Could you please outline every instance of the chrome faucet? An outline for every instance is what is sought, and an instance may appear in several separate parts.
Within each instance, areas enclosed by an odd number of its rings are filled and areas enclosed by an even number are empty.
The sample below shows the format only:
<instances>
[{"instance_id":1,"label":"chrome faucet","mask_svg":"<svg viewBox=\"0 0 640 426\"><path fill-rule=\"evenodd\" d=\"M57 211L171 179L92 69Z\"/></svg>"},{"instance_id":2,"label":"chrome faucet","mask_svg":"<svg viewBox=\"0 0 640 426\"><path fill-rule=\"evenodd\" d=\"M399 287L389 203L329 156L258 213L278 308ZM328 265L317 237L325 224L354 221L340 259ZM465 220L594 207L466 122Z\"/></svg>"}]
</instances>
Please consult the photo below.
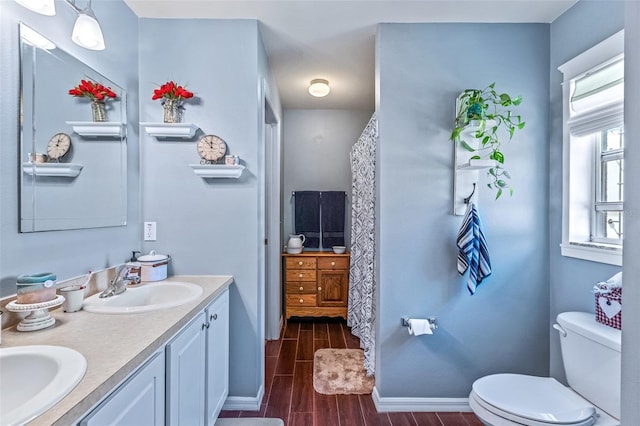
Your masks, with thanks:
<instances>
[{"instance_id":1,"label":"chrome faucet","mask_svg":"<svg viewBox=\"0 0 640 426\"><path fill-rule=\"evenodd\" d=\"M107 288L100 294L99 298L105 298L120 294L124 292L129 284L134 283L140 283L140 277L136 275L130 275L131 270L134 265L126 264L120 267L117 271L115 278L111 281Z\"/></svg>"}]
</instances>

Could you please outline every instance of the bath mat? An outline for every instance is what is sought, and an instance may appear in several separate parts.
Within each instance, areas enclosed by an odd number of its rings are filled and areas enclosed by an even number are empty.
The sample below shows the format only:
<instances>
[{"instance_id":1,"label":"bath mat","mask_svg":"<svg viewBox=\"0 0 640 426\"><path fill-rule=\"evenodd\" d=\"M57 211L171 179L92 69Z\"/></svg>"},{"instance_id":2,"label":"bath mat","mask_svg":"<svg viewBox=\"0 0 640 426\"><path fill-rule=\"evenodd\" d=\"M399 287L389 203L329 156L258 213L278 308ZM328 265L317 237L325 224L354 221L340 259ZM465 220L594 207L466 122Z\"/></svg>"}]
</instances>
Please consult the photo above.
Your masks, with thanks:
<instances>
[{"instance_id":1,"label":"bath mat","mask_svg":"<svg viewBox=\"0 0 640 426\"><path fill-rule=\"evenodd\" d=\"M358 349L318 349L314 355L314 376L313 381L314 389L319 393L328 395L335 394L371 394L374 384L374 377L367 377L364 365L364 354L362 350Z\"/></svg>"},{"instance_id":2,"label":"bath mat","mask_svg":"<svg viewBox=\"0 0 640 426\"><path fill-rule=\"evenodd\" d=\"M276 418L221 418L216 421L215 426L284 426L283 420Z\"/></svg>"}]
</instances>

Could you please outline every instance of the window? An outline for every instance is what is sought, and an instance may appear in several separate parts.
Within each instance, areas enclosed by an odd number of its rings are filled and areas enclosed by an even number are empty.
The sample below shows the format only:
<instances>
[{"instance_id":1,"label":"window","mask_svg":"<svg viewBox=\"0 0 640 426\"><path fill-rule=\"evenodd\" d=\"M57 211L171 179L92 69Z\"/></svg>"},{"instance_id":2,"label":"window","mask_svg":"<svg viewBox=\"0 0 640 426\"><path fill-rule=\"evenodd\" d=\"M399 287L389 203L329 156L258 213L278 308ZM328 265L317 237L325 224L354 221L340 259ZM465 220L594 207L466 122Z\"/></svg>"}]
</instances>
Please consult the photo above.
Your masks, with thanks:
<instances>
[{"instance_id":1,"label":"window","mask_svg":"<svg viewBox=\"0 0 640 426\"><path fill-rule=\"evenodd\" d=\"M624 131L623 120L624 82L623 31L613 36L559 67L564 76L563 89L563 232L561 248L561 255L617 265L622 265L622 246L624 230Z\"/></svg>"}]
</instances>

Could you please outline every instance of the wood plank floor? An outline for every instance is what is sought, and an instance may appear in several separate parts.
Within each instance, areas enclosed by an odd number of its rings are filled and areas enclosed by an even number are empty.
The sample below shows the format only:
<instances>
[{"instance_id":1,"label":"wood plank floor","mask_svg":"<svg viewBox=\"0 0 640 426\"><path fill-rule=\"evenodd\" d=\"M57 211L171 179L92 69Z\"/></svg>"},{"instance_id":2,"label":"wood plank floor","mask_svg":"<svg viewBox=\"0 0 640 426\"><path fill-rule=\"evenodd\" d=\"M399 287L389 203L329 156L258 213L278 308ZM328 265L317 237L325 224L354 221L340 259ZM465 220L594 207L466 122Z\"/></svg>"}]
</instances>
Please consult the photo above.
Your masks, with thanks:
<instances>
[{"instance_id":1,"label":"wood plank floor","mask_svg":"<svg viewBox=\"0 0 640 426\"><path fill-rule=\"evenodd\" d=\"M324 348L359 348L359 340L350 333L345 321L337 319L294 319L287 322L280 339L266 342L265 356L265 394L260 411L223 411L219 417L275 417L283 419L286 426L482 426L481 422L471 413L447 412L431 412L377 413L371 395L323 395L316 392L313 387L313 355L316 350Z\"/></svg>"}]
</instances>

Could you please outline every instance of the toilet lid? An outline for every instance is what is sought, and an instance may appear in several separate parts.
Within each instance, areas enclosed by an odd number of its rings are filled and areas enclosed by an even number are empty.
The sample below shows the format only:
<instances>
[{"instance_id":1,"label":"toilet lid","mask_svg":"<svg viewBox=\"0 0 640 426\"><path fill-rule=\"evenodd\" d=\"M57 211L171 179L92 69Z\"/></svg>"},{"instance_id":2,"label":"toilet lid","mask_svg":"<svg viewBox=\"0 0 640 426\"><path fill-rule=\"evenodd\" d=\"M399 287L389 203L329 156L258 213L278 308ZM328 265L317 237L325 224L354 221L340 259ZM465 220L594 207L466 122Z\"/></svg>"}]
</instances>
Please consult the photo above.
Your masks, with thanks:
<instances>
[{"instance_id":1,"label":"toilet lid","mask_svg":"<svg viewBox=\"0 0 640 426\"><path fill-rule=\"evenodd\" d=\"M570 389L564 386L552 378L521 375L515 374L497 374L484 377L474 381L473 390L480 399L502 411L520 417L549 424L570 424L582 423L596 416L595 407Z\"/></svg>"}]
</instances>

